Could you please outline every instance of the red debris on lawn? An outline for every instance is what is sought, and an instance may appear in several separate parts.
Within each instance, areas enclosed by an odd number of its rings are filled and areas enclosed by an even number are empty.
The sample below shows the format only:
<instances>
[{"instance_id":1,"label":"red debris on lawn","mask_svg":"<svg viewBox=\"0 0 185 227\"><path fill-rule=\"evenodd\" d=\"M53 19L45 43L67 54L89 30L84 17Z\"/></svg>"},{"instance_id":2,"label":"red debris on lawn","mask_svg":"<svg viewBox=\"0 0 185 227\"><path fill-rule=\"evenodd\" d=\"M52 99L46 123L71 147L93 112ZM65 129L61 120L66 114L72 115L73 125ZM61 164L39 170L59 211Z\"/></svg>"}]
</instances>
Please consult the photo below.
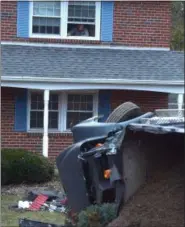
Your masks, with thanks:
<instances>
[{"instance_id":1,"label":"red debris on lawn","mask_svg":"<svg viewBox=\"0 0 185 227\"><path fill-rule=\"evenodd\" d=\"M47 201L48 197L49 196L42 195L38 195L31 205L29 209L29 210L33 211L37 211L40 210L41 206Z\"/></svg>"}]
</instances>

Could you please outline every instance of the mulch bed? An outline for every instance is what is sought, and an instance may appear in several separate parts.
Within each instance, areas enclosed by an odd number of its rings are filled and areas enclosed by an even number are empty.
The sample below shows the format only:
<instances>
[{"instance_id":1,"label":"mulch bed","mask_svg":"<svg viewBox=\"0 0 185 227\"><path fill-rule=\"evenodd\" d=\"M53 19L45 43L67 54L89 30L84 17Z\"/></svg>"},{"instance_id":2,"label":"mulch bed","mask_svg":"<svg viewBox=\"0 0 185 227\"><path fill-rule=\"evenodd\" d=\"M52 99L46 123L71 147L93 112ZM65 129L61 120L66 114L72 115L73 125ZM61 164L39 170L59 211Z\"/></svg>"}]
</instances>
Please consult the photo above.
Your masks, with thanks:
<instances>
[{"instance_id":1,"label":"mulch bed","mask_svg":"<svg viewBox=\"0 0 185 227\"><path fill-rule=\"evenodd\" d=\"M120 213L119 217L107 226L110 227L166 227L184 227L184 181L183 166L179 165L169 170L156 172L153 178L148 181L135 195L123 208Z\"/></svg>"},{"instance_id":2,"label":"mulch bed","mask_svg":"<svg viewBox=\"0 0 185 227\"><path fill-rule=\"evenodd\" d=\"M61 182L59 180L55 180L46 183L40 184L36 184L26 185L28 184L12 185L2 186L1 188L1 192L2 196L4 194L18 195L27 193L28 191L37 190L53 190L60 191L64 190L62 188Z\"/></svg>"}]
</instances>

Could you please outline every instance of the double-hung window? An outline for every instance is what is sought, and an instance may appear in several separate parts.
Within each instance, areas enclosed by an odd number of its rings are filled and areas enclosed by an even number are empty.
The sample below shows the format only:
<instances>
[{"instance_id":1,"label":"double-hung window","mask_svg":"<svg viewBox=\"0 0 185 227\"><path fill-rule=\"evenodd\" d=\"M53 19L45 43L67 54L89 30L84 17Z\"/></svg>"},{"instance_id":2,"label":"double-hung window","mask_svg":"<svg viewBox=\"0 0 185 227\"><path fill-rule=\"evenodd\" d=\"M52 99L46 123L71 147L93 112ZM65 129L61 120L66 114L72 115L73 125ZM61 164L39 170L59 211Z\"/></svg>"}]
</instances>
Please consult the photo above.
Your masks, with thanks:
<instances>
[{"instance_id":1,"label":"double-hung window","mask_svg":"<svg viewBox=\"0 0 185 227\"><path fill-rule=\"evenodd\" d=\"M48 127L50 132L63 131L70 130L72 126L82 121L92 117L97 114L98 104L97 97L98 97L96 92L90 93L72 93L61 92L57 93L50 93L49 102L49 123ZM39 131L43 130L44 108L44 102L43 98L44 98L43 92L33 91L29 91L28 122L28 130L33 131Z\"/></svg>"},{"instance_id":2,"label":"double-hung window","mask_svg":"<svg viewBox=\"0 0 185 227\"><path fill-rule=\"evenodd\" d=\"M29 113L30 117L29 124L29 129L32 130L39 130L43 129L43 125L44 109L43 93L37 92L31 92L30 95L30 104ZM49 109L49 129L54 130L58 130L59 124L59 98L58 94L50 94Z\"/></svg>"},{"instance_id":3,"label":"double-hung window","mask_svg":"<svg viewBox=\"0 0 185 227\"><path fill-rule=\"evenodd\" d=\"M93 115L94 110L93 107L93 97L95 97L91 94L72 94L68 94L67 107L67 129L71 128L73 126L81 121L85 120L92 117Z\"/></svg>"},{"instance_id":4,"label":"double-hung window","mask_svg":"<svg viewBox=\"0 0 185 227\"><path fill-rule=\"evenodd\" d=\"M96 4L95 2L77 1L70 1L68 4L68 19L67 23L68 35L71 36L78 36L78 30L75 35L75 32L77 27L83 26L85 30L83 35L86 36L95 37L96 25Z\"/></svg>"},{"instance_id":5,"label":"double-hung window","mask_svg":"<svg viewBox=\"0 0 185 227\"><path fill-rule=\"evenodd\" d=\"M51 34L58 35L60 34L60 29L61 19L60 14L61 6L60 2L39 2L35 1L34 3L33 1L33 8L32 27L32 33L35 34L48 34L53 35Z\"/></svg>"},{"instance_id":6,"label":"double-hung window","mask_svg":"<svg viewBox=\"0 0 185 227\"><path fill-rule=\"evenodd\" d=\"M42 38L47 37L52 38L75 39L81 39L100 40L100 29L101 7L101 2L89 1L39 1L33 1L30 5L30 37L37 37Z\"/></svg>"}]
</instances>

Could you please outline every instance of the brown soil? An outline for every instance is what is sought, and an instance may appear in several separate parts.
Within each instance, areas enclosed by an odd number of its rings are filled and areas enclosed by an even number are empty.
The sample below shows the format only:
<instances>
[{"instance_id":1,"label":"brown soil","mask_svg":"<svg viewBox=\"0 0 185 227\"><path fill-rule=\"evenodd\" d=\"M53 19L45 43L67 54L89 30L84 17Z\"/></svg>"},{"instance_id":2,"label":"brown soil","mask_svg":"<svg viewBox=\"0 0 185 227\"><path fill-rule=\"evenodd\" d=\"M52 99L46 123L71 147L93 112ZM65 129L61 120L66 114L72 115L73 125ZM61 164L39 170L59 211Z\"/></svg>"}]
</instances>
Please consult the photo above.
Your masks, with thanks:
<instances>
[{"instance_id":1,"label":"brown soil","mask_svg":"<svg viewBox=\"0 0 185 227\"><path fill-rule=\"evenodd\" d=\"M107 226L110 227L166 227L184 227L184 182L183 167L182 165L178 165L165 172L156 172L154 177L147 182L135 195L123 208L120 213L119 217Z\"/></svg>"}]
</instances>

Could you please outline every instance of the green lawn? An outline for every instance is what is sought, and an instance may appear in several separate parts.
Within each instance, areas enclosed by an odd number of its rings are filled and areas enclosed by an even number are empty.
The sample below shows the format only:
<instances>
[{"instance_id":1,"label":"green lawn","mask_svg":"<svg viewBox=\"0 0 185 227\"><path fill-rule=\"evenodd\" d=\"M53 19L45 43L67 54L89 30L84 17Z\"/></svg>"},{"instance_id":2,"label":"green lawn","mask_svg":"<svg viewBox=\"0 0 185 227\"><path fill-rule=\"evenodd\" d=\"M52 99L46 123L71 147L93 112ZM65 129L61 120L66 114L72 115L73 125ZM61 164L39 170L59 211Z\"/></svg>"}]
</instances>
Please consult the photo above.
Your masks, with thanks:
<instances>
[{"instance_id":1,"label":"green lawn","mask_svg":"<svg viewBox=\"0 0 185 227\"><path fill-rule=\"evenodd\" d=\"M19 218L25 218L33 220L41 221L50 223L59 224L64 224L65 216L65 215L60 213L54 212L50 213L49 211L41 212L40 211L36 212L19 212L10 210L8 207L10 205L18 203L18 201L22 199L23 196L11 195L1 195L1 225L2 227L7 226L13 226L17 227L19 226L18 222Z\"/></svg>"}]
</instances>

